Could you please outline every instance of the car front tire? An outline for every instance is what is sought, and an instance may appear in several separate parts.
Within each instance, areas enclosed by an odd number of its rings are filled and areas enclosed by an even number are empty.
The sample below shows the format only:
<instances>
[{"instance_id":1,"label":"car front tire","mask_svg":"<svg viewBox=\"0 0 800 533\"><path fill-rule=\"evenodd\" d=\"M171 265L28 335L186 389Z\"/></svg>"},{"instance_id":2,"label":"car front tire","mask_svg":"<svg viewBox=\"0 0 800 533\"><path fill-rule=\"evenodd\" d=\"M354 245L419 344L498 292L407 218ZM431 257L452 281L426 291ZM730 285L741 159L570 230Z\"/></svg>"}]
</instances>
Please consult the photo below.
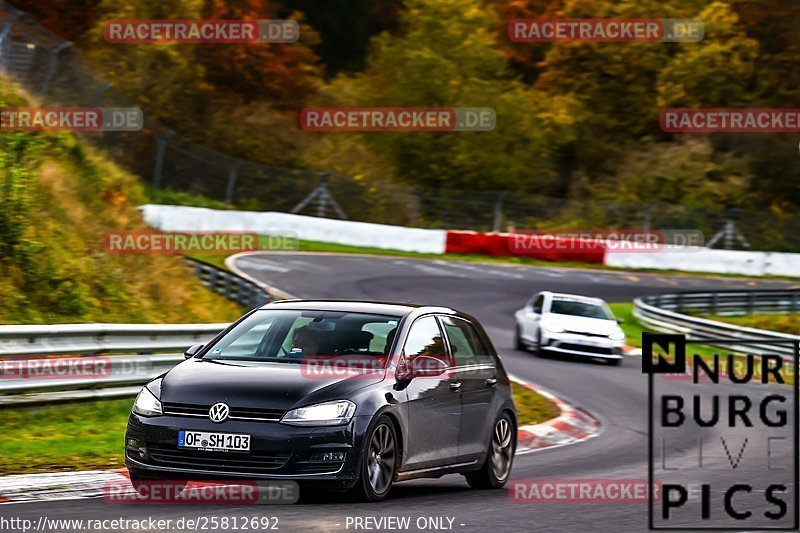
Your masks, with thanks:
<instances>
[{"instance_id":1,"label":"car front tire","mask_svg":"<svg viewBox=\"0 0 800 533\"><path fill-rule=\"evenodd\" d=\"M527 351L527 348L521 338L521 329L518 323L515 328L514 339L514 349L521 351Z\"/></svg>"},{"instance_id":2,"label":"car front tire","mask_svg":"<svg viewBox=\"0 0 800 533\"><path fill-rule=\"evenodd\" d=\"M465 474L468 484L475 489L498 489L503 487L509 479L517 442L516 428L510 415L505 411L498 418L495 423L490 441L490 446L484 463L479 470Z\"/></svg>"},{"instance_id":3,"label":"car front tire","mask_svg":"<svg viewBox=\"0 0 800 533\"><path fill-rule=\"evenodd\" d=\"M387 497L393 486L399 455L399 448L395 428L389 417L381 415L375 422L371 429L366 433L360 463L360 472L359 479L354 488L359 499L371 502L382 501Z\"/></svg>"}]
</instances>

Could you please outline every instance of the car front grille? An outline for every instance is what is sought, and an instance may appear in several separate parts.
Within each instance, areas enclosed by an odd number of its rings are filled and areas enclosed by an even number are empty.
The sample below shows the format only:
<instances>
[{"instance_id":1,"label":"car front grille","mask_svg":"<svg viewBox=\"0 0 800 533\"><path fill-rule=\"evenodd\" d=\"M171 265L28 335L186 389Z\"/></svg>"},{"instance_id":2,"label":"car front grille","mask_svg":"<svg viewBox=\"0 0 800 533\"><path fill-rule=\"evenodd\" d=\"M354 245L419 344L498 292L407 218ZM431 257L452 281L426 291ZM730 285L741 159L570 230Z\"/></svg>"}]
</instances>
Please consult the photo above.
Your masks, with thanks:
<instances>
[{"instance_id":1,"label":"car front grille","mask_svg":"<svg viewBox=\"0 0 800 533\"><path fill-rule=\"evenodd\" d=\"M601 347L586 345L570 343L560 343L556 346L562 349L576 351L580 352L602 354L607 355L611 355L617 353L611 348Z\"/></svg>"},{"instance_id":2,"label":"car front grille","mask_svg":"<svg viewBox=\"0 0 800 533\"><path fill-rule=\"evenodd\" d=\"M565 330L565 333L579 335L583 336L590 337L609 338L609 336L605 334L590 333L586 332L569 330Z\"/></svg>"},{"instance_id":3,"label":"car front grille","mask_svg":"<svg viewBox=\"0 0 800 533\"><path fill-rule=\"evenodd\" d=\"M290 460L291 452L252 452L248 453L224 452L208 452L180 449L175 446L148 445L148 462L153 465L170 467L195 469L209 471L222 472L265 473L274 471L284 466ZM139 462L141 458L131 457Z\"/></svg>"},{"instance_id":4,"label":"car front grille","mask_svg":"<svg viewBox=\"0 0 800 533\"><path fill-rule=\"evenodd\" d=\"M234 420L245 420L261 422L278 422L286 412L282 410L250 408L244 408L231 406L229 419ZM162 408L165 415L184 417L208 418L209 414L210 405L200 405L164 402Z\"/></svg>"}]
</instances>

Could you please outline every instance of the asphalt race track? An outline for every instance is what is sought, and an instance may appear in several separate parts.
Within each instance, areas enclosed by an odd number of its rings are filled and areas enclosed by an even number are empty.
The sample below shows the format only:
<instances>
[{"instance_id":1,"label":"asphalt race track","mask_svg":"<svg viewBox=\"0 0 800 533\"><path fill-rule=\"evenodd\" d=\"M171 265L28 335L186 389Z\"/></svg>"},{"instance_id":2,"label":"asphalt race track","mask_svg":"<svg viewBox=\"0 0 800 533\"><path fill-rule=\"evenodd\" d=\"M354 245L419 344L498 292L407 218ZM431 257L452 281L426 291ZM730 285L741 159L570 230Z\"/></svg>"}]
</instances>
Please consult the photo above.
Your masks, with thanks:
<instances>
[{"instance_id":1,"label":"asphalt race track","mask_svg":"<svg viewBox=\"0 0 800 533\"><path fill-rule=\"evenodd\" d=\"M301 298L338 298L401 301L452 306L477 316L488 330L510 373L545 387L596 415L604 424L600 436L571 446L543 450L516 457L512 479L647 479L647 389L639 357L628 358L618 367L568 359L542 358L512 349L513 314L536 290L550 290L599 296L611 301L629 301L636 296L682 290L756 288L789 288L793 282L646 274L407 259L294 253L270 253L239 258L236 266L252 276ZM450 517L455 531L595 531L646 531L646 504L512 503L507 491L472 491L460 475L433 480L410 481L397 485L388 501L377 504L354 503L340 497L321 495L293 506L223 506L110 505L101 498L1 506L2 515L38 520L41 515L51 518L171 518L207 516L277 516L280 531L357 531L347 517L410 517L413 532L418 517ZM697 442L687 433L685 449L687 465Z\"/></svg>"}]
</instances>

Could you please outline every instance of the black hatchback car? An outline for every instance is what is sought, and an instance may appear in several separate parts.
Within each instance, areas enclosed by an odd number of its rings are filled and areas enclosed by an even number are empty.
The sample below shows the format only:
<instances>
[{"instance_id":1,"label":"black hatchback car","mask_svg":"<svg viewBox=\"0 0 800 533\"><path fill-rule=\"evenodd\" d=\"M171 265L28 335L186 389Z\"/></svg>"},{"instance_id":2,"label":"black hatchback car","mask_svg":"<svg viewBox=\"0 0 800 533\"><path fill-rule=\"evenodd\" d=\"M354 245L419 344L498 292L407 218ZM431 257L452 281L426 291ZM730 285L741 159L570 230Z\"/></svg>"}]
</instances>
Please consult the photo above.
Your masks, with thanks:
<instances>
[{"instance_id":1,"label":"black hatchback car","mask_svg":"<svg viewBox=\"0 0 800 533\"><path fill-rule=\"evenodd\" d=\"M508 481L516 446L516 415L509 379L486 333L474 318L449 308L373 302L292 300L272 303L251 311L205 345L194 346L185 352L188 359L144 387L135 400L126 433L125 460L135 487L157 480L229 479L233 478L291 480L357 491L365 500L385 499L395 481L462 473L473 488L500 488Z\"/></svg>"}]
</instances>

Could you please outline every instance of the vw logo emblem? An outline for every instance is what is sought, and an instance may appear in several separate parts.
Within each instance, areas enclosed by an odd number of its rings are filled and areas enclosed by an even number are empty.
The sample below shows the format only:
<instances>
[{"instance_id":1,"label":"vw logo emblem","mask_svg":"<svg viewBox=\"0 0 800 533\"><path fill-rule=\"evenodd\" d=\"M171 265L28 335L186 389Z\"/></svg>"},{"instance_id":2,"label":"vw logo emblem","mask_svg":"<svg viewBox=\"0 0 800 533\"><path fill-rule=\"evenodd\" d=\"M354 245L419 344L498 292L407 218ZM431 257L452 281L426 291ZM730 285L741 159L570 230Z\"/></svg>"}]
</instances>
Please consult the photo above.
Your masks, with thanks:
<instances>
[{"instance_id":1,"label":"vw logo emblem","mask_svg":"<svg viewBox=\"0 0 800 533\"><path fill-rule=\"evenodd\" d=\"M209 417L212 422L219 423L223 422L228 419L230 413L230 409L228 405L222 401L211 406L209 410Z\"/></svg>"}]
</instances>

